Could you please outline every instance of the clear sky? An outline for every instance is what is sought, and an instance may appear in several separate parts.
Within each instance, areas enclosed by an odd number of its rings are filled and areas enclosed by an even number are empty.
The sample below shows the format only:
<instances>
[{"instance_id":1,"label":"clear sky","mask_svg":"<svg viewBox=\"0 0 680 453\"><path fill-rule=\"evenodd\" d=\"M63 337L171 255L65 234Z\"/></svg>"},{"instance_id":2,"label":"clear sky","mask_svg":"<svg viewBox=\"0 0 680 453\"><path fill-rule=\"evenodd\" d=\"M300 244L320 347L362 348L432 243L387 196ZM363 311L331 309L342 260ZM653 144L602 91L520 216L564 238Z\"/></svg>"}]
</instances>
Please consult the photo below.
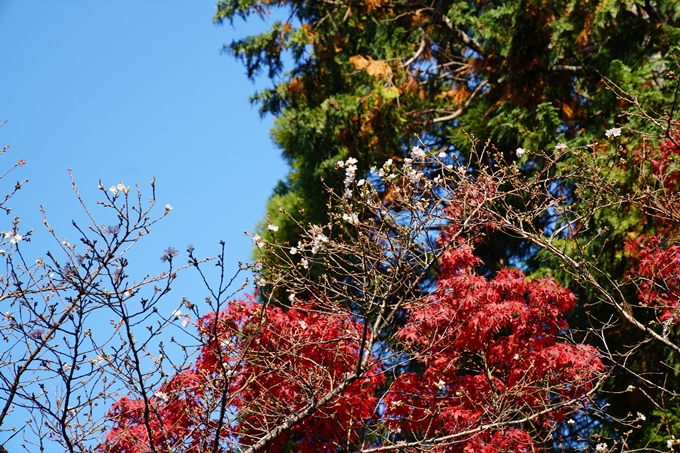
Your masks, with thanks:
<instances>
[{"instance_id":1,"label":"clear sky","mask_svg":"<svg viewBox=\"0 0 680 453\"><path fill-rule=\"evenodd\" d=\"M249 259L252 241L243 234L244 229L252 231L277 180L285 175L285 165L269 136L272 117L261 119L248 97L258 88L246 79L243 66L230 55L220 53L222 44L254 32L261 23L256 17L250 24L215 26L211 22L216 0L92 2L80 1L47 2L43 4L14 0L0 0L0 29L3 36L0 48L0 120L8 120L0 129L0 144L11 144L10 153L2 157L5 168L23 157L28 163L4 184L10 187L20 176L31 179L12 204L15 214L22 215L24 227L40 226L39 204L44 204L49 218L62 236L74 238L69 220L83 218L71 190L67 168L71 168L81 192L94 201L99 178L107 188L122 181L131 186L139 182L147 195L151 179L156 176L159 214L167 203L174 207L170 216L157 228L144 246L155 269L163 267L158 259L169 245L182 250L191 242L202 256L216 253L218 240L226 240L229 252L228 263ZM40 227L33 242L49 249Z\"/></svg>"},{"instance_id":2,"label":"clear sky","mask_svg":"<svg viewBox=\"0 0 680 453\"><path fill-rule=\"evenodd\" d=\"M244 67L230 55L220 53L222 45L264 27L257 17L247 24L215 26L211 22L217 0L169 1L88 1L30 2L23 0L0 0L0 121L8 120L0 129L0 144L11 144L9 153L1 157L0 166L5 169L21 158L28 164L0 184L3 194L20 178L31 179L12 202L13 215L22 215L22 229L37 228L30 247L38 255L55 248L41 224L39 207L42 203L57 234L75 242L77 238L70 219L87 224L70 187L67 167L72 169L79 188L89 202L96 201L99 178L107 188L120 182L132 186L140 182L144 193L150 194L149 183L156 176L159 215L167 203L175 209L136 250L133 270L152 274L166 269L159 259L169 245L182 251L191 242L201 257L216 254L219 240L226 240L228 253L226 263L236 270L236 262L248 260L253 242L242 231L251 230L263 215L266 201L278 179L284 177L287 168L269 137L272 117L261 119L256 108L250 105L249 96L258 88L246 79ZM173 298L202 299L206 294L189 275L175 284ZM10 229L12 217L0 217L0 231Z\"/></svg>"}]
</instances>

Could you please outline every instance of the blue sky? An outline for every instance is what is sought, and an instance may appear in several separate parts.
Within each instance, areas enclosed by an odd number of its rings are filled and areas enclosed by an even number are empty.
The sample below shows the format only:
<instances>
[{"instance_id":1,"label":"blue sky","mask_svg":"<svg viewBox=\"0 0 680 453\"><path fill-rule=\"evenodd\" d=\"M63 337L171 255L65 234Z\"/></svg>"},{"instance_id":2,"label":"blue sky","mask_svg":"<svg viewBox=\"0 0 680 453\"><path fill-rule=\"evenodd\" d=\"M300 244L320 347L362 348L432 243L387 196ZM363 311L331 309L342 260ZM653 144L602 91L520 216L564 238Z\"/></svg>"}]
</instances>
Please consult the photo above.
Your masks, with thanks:
<instances>
[{"instance_id":1,"label":"blue sky","mask_svg":"<svg viewBox=\"0 0 680 453\"><path fill-rule=\"evenodd\" d=\"M216 255L220 239L227 242L226 265L235 271L238 261L249 260L252 242L242 231L252 231L277 180L284 177L287 167L268 136L272 118L260 118L256 108L250 106L249 97L258 87L246 79L242 65L231 56L220 54L222 45L266 26L254 17L252 23L218 26L211 24L216 0L172 1L70 1L37 3L17 0L0 0L0 29L2 33L0 85L0 121L8 120L0 129L0 144L11 144L10 152L2 156L2 169L23 158L28 164L0 183L3 194L19 179L31 179L12 202L13 214L22 216L22 230L37 228L28 250L40 256L57 246L42 227L39 205L43 205L58 236L73 242L78 239L70 220L88 223L72 191L67 169L71 168L79 188L97 216L98 180L107 188L122 181L130 186L141 182L143 194L150 194L149 183L156 176L158 215L168 203L174 210L135 250L132 270L140 275L157 273L167 268L159 259L169 245L183 251L188 243L195 245L198 256ZM174 286L171 299L201 299L206 295L194 275L183 275ZM11 217L0 217L0 231L10 229ZM22 451L13 447L18 439L7 445L10 451Z\"/></svg>"},{"instance_id":2,"label":"blue sky","mask_svg":"<svg viewBox=\"0 0 680 453\"><path fill-rule=\"evenodd\" d=\"M67 168L71 168L81 192L92 202L96 197L99 178L107 188L121 181L131 186L139 182L147 194L150 180L156 176L159 214L167 203L175 208L143 246L152 268L161 267L158 257L168 245L183 250L186 244L193 243L202 256L216 253L218 240L227 241L228 263L249 259L252 241L243 234L244 229L251 230L263 214L266 200L278 179L284 177L286 166L269 137L272 117L261 119L256 108L249 105L249 96L258 88L246 78L242 65L231 56L219 53L223 44L252 33L264 25L255 17L252 23L218 26L211 23L215 0L157 2L153 1L97 2L73 1L39 3L0 0L0 26L3 36L0 57L3 67L0 77L0 120L8 120L0 129L0 143L11 144L10 153L2 157L5 167L22 157L28 163L9 180L27 177L31 179L12 204L25 227L40 226L39 204L45 205L49 219L63 237L73 237L70 219L83 217L72 193ZM43 245L46 237L38 227L33 243Z\"/></svg>"}]
</instances>

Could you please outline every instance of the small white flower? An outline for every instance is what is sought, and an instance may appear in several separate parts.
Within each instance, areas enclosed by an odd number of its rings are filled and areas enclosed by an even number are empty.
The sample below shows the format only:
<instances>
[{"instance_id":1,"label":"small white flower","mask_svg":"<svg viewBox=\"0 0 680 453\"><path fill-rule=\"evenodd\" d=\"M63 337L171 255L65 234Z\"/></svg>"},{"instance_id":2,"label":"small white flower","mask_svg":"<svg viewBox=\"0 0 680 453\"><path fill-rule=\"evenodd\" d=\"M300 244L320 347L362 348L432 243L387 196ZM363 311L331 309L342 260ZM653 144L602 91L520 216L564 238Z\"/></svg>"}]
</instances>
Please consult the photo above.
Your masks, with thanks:
<instances>
[{"instance_id":1,"label":"small white flower","mask_svg":"<svg viewBox=\"0 0 680 453\"><path fill-rule=\"evenodd\" d=\"M260 236L258 235L253 235L253 241L258 248L260 248L264 246L264 242Z\"/></svg>"},{"instance_id":2,"label":"small white flower","mask_svg":"<svg viewBox=\"0 0 680 453\"><path fill-rule=\"evenodd\" d=\"M407 170L407 176L411 182L415 183L422 179L424 175L422 173L412 169Z\"/></svg>"},{"instance_id":3,"label":"small white flower","mask_svg":"<svg viewBox=\"0 0 680 453\"><path fill-rule=\"evenodd\" d=\"M515 354L513 357L514 360L519 360L520 358L519 354Z\"/></svg>"},{"instance_id":4,"label":"small white flower","mask_svg":"<svg viewBox=\"0 0 680 453\"><path fill-rule=\"evenodd\" d=\"M567 422L567 424L571 426L575 425L576 422L574 421L576 420L570 419Z\"/></svg>"},{"instance_id":5,"label":"small white flower","mask_svg":"<svg viewBox=\"0 0 680 453\"><path fill-rule=\"evenodd\" d=\"M182 321L182 325L185 329L190 323L190 319L188 315L185 315L183 320Z\"/></svg>"},{"instance_id":6,"label":"small white flower","mask_svg":"<svg viewBox=\"0 0 680 453\"><path fill-rule=\"evenodd\" d=\"M177 319L183 316L183 313L178 309L177 309L172 312L173 316L177 318Z\"/></svg>"},{"instance_id":7,"label":"small white flower","mask_svg":"<svg viewBox=\"0 0 680 453\"><path fill-rule=\"evenodd\" d=\"M336 168L344 168L345 163L343 162L345 161L339 160L341 161L336 162Z\"/></svg>"},{"instance_id":8,"label":"small white flower","mask_svg":"<svg viewBox=\"0 0 680 453\"><path fill-rule=\"evenodd\" d=\"M438 157L443 159L444 158L447 156L446 152L442 151L438 154Z\"/></svg>"},{"instance_id":9,"label":"small white flower","mask_svg":"<svg viewBox=\"0 0 680 453\"><path fill-rule=\"evenodd\" d=\"M172 210L173 208L170 204L166 204L165 209L168 212Z\"/></svg>"},{"instance_id":10,"label":"small white flower","mask_svg":"<svg viewBox=\"0 0 680 453\"><path fill-rule=\"evenodd\" d=\"M393 162L393 161L391 158L389 159L385 162L384 166L388 167L392 167L391 166Z\"/></svg>"},{"instance_id":11,"label":"small white flower","mask_svg":"<svg viewBox=\"0 0 680 453\"><path fill-rule=\"evenodd\" d=\"M303 329L307 329L308 326L304 320L300 320L299 323L299 324L302 328Z\"/></svg>"},{"instance_id":12,"label":"small white flower","mask_svg":"<svg viewBox=\"0 0 680 453\"><path fill-rule=\"evenodd\" d=\"M558 143L555 148L557 149L555 150L561 151L567 148L567 145L564 143Z\"/></svg>"},{"instance_id":13,"label":"small white flower","mask_svg":"<svg viewBox=\"0 0 680 453\"><path fill-rule=\"evenodd\" d=\"M600 443L596 445L596 451L599 452L606 452L608 449L608 447L606 443Z\"/></svg>"},{"instance_id":14,"label":"small white flower","mask_svg":"<svg viewBox=\"0 0 680 453\"><path fill-rule=\"evenodd\" d=\"M640 412L637 412L637 420L646 421L646 416Z\"/></svg>"},{"instance_id":15,"label":"small white flower","mask_svg":"<svg viewBox=\"0 0 680 453\"><path fill-rule=\"evenodd\" d=\"M424 150L417 146L414 146L411 151L411 157L414 159L424 158L426 154Z\"/></svg>"},{"instance_id":16,"label":"small white flower","mask_svg":"<svg viewBox=\"0 0 680 453\"><path fill-rule=\"evenodd\" d=\"M122 191L126 194L129 189L129 188L125 186L126 185L122 182L121 182L117 185L117 189L120 191Z\"/></svg>"},{"instance_id":17,"label":"small white flower","mask_svg":"<svg viewBox=\"0 0 680 453\"><path fill-rule=\"evenodd\" d=\"M298 249L296 247L292 247L289 252L292 255L294 255L298 253Z\"/></svg>"},{"instance_id":18,"label":"small white flower","mask_svg":"<svg viewBox=\"0 0 680 453\"><path fill-rule=\"evenodd\" d=\"M441 378L439 381L435 383L435 385L439 390L443 389L446 384Z\"/></svg>"},{"instance_id":19,"label":"small white flower","mask_svg":"<svg viewBox=\"0 0 680 453\"><path fill-rule=\"evenodd\" d=\"M357 187L360 187L364 185L366 181L365 179L360 179L357 183Z\"/></svg>"},{"instance_id":20,"label":"small white flower","mask_svg":"<svg viewBox=\"0 0 680 453\"><path fill-rule=\"evenodd\" d=\"M672 448L674 443L672 439L668 439L667 442L667 448Z\"/></svg>"},{"instance_id":21,"label":"small white flower","mask_svg":"<svg viewBox=\"0 0 680 453\"><path fill-rule=\"evenodd\" d=\"M2 249L0 249L0 255L4 255L6 254L6 250Z\"/></svg>"},{"instance_id":22,"label":"small white flower","mask_svg":"<svg viewBox=\"0 0 680 453\"><path fill-rule=\"evenodd\" d=\"M467 172L467 167L463 166L459 166L461 167L458 167L458 172L462 175L466 174Z\"/></svg>"},{"instance_id":23,"label":"small white flower","mask_svg":"<svg viewBox=\"0 0 680 453\"><path fill-rule=\"evenodd\" d=\"M296 298L296 297L294 293L290 293L292 294L289 294L288 299L290 302L294 302Z\"/></svg>"},{"instance_id":24,"label":"small white flower","mask_svg":"<svg viewBox=\"0 0 680 453\"><path fill-rule=\"evenodd\" d=\"M342 219L353 225L357 225L359 223L359 219L357 214L356 213L355 213L348 214L343 214Z\"/></svg>"},{"instance_id":25,"label":"small white flower","mask_svg":"<svg viewBox=\"0 0 680 453\"><path fill-rule=\"evenodd\" d=\"M154 393L154 396L158 399L164 402L165 402L169 399L168 395L164 392L160 391L158 391Z\"/></svg>"},{"instance_id":26,"label":"small white flower","mask_svg":"<svg viewBox=\"0 0 680 453\"><path fill-rule=\"evenodd\" d=\"M621 135L621 129L619 128L610 128L612 129L608 129L605 133L605 135L607 138L618 137Z\"/></svg>"},{"instance_id":27,"label":"small white flower","mask_svg":"<svg viewBox=\"0 0 680 453\"><path fill-rule=\"evenodd\" d=\"M631 385L629 385L626 390L626 392L631 392L635 390L635 386Z\"/></svg>"},{"instance_id":28,"label":"small white flower","mask_svg":"<svg viewBox=\"0 0 680 453\"><path fill-rule=\"evenodd\" d=\"M352 157L351 157L347 159L346 162L347 165L353 165L359 162L358 161L358 160Z\"/></svg>"},{"instance_id":29,"label":"small white flower","mask_svg":"<svg viewBox=\"0 0 680 453\"><path fill-rule=\"evenodd\" d=\"M90 360L90 362L94 365L101 365L103 362L103 357L98 355L97 357Z\"/></svg>"},{"instance_id":30,"label":"small white flower","mask_svg":"<svg viewBox=\"0 0 680 453\"><path fill-rule=\"evenodd\" d=\"M18 234L14 235L10 241L10 243L15 244L16 244L23 239L23 236L22 236Z\"/></svg>"},{"instance_id":31,"label":"small white flower","mask_svg":"<svg viewBox=\"0 0 680 453\"><path fill-rule=\"evenodd\" d=\"M275 225L271 224L268 224L268 227L269 231L276 232L279 230L279 227Z\"/></svg>"},{"instance_id":32,"label":"small white flower","mask_svg":"<svg viewBox=\"0 0 680 453\"><path fill-rule=\"evenodd\" d=\"M522 148L520 147L516 149L515 153L518 158L521 158L525 152L526 151Z\"/></svg>"},{"instance_id":33,"label":"small white flower","mask_svg":"<svg viewBox=\"0 0 680 453\"><path fill-rule=\"evenodd\" d=\"M118 190L115 186L111 186L109 189L113 194L114 196L117 195L118 191Z\"/></svg>"},{"instance_id":34,"label":"small white flower","mask_svg":"<svg viewBox=\"0 0 680 453\"><path fill-rule=\"evenodd\" d=\"M301 261L302 266L306 269L310 268L309 267L309 265L308 260L307 260L303 258Z\"/></svg>"}]
</instances>

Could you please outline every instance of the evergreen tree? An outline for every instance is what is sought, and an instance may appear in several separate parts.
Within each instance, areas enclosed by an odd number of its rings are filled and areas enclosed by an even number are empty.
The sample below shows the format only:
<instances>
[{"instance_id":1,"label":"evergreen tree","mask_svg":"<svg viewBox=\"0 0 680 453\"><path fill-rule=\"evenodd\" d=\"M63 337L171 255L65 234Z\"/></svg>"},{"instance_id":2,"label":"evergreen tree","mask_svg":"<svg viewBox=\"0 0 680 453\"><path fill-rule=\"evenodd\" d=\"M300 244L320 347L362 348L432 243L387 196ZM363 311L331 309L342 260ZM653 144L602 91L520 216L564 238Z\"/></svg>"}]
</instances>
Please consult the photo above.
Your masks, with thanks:
<instances>
[{"instance_id":1,"label":"evergreen tree","mask_svg":"<svg viewBox=\"0 0 680 453\"><path fill-rule=\"evenodd\" d=\"M680 6L676 1L621 2L572 0L528 1L441 1L433 2L372 0L365 2L281 1L277 6L291 12L288 21L275 23L266 33L235 41L228 48L244 63L251 78L265 72L275 84L252 97L263 113L277 116L272 137L290 163L289 177L276 188L267 214L286 223L283 229L291 240L295 238L297 229L278 215L279 204L294 213L303 207L309 221L320 223L326 220L325 195L320 179L337 186L334 163L351 156L359 160L361 172L390 158L403 157L417 141L414 132L430 148L465 150L469 147L468 133L483 141L489 139L508 156L519 147L539 151L564 140L571 145L587 144L613 126L625 106L605 87L605 78L656 109L671 101L673 89L662 76L674 64L670 52L680 41L678 25ZM269 1L231 0L219 2L215 21L268 14L272 6ZM293 56L292 68L284 74L283 59L287 51Z\"/></svg>"}]
</instances>

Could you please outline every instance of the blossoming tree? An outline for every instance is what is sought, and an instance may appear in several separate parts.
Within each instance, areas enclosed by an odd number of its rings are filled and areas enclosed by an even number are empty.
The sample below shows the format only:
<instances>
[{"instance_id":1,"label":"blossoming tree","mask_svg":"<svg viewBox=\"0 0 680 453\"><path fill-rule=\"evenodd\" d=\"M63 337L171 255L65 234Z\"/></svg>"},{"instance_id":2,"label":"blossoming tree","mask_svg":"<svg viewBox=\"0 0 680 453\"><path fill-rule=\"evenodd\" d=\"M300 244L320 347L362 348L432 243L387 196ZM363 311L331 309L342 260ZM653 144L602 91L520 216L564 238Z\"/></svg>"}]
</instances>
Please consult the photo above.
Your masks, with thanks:
<instances>
[{"instance_id":1,"label":"blossoming tree","mask_svg":"<svg viewBox=\"0 0 680 453\"><path fill-rule=\"evenodd\" d=\"M100 183L99 212L89 209L73 181L75 195L83 208L89 227L73 222L80 239L72 242L60 236L51 226L44 211L44 230L56 245L44 256L30 259L26 251L35 231L21 223L17 215L0 237L0 259L3 271L0 277L0 299L3 313L0 319L0 430L3 442L15 436L22 438L27 449L35 451L55 448L54 441L65 451L83 451L91 448L105 428L104 407L121 393L133 389L143 392L154 387L163 374L163 363L153 353L153 348L165 349L160 333L177 320L157 310L158 303L168 292L180 269L171 263L177 252L169 247L162 256L169 264L168 269L160 274L133 279L129 275L129 251L151 231L155 224L170 213L172 207L168 204L155 215L155 181L148 204L143 201L139 187L135 190L121 182L107 189ZM0 208L9 214L12 197L28 180L18 180L0 203ZM12 171L26 163L22 159L0 177L6 183ZM111 319L111 324L101 323L104 315ZM176 354L174 360L182 361L181 354Z\"/></svg>"}]
</instances>

